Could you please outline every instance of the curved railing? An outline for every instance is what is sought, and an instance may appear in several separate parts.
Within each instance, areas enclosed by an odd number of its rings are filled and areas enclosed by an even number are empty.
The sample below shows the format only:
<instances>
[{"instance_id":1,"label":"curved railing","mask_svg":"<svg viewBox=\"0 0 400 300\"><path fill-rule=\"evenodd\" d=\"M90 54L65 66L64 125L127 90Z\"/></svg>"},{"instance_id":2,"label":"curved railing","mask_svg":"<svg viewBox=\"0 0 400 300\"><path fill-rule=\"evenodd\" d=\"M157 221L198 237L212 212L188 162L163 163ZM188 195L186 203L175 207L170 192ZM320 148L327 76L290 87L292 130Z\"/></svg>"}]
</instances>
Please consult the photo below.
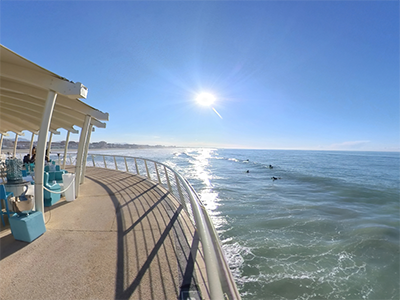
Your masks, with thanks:
<instances>
[{"instance_id":1,"label":"curved railing","mask_svg":"<svg viewBox=\"0 0 400 300\"><path fill-rule=\"evenodd\" d=\"M91 160L94 167L100 167L116 169L137 174L162 185L167 189L179 200L189 215L198 232L203 249L207 274L210 290L211 299L240 299L240 296L221 247L221 243L211 220L205 208L196 192L187 180L172 168L162 163L153 160L138 157L111 155L95 154L88 154L87 166Z\"/></svg>"}]
</instances>

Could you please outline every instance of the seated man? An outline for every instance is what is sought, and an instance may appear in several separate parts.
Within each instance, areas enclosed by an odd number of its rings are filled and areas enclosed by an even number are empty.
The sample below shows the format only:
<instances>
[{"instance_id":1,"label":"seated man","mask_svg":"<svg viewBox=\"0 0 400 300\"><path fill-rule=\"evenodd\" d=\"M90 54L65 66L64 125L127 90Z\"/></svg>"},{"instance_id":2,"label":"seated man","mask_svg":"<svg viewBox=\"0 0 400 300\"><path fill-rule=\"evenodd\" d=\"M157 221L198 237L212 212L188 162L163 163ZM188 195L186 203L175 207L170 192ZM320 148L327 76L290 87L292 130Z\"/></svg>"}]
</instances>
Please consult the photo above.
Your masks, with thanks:
<instances>
[{"instance_id":1,"label":"seated man","mask_svg":"<svg viewBox=\"0 0 400 300\"><path fill-rule=\"evenodd\" d=\"M29 164L30 162L30 155L28 152L28 154L24 156L23 161L24 164Z\"/></svg>"}]
</instances>

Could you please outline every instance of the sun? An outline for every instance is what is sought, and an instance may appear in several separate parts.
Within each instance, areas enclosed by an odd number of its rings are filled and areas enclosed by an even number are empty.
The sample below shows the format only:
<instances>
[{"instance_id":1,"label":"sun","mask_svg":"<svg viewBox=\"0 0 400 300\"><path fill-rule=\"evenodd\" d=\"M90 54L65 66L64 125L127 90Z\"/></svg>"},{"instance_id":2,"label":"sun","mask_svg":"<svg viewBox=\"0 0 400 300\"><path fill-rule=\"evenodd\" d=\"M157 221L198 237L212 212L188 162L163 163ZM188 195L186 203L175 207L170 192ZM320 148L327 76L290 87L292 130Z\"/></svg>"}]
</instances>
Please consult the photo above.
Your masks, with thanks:
<instances>
[{"instance_id":1,"label":"sun","mask_svg":"<svg viewBox=\"0 0 400 300\"><path fill-rule=\"evenodd\" d=\"M196 100L200 105L206 106L210 106L215 102L216 98L215 96L211 94L206 92L203 92L197 95Z\"/></svg>"}]
</instances>

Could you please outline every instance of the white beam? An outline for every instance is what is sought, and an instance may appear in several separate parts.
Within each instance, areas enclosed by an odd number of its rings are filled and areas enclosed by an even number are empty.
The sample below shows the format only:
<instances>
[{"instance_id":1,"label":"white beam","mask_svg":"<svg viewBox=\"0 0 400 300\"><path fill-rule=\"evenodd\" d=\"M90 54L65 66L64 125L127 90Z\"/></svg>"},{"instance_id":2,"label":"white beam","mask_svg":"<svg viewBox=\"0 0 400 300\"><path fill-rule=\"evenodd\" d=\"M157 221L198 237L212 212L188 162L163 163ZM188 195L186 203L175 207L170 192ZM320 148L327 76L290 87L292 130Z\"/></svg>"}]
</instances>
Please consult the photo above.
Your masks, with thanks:
<instances>
[{"instance_id":1,"label":"white beam","mask_svg":"<svg viewBox=\"0 0 400 300\"><path fill-rule=\"evenodd\" d=\"M59 135L62 133L60 131L56 130L50 128L49 131L51 133L55 135Z\"/></svg>"},{"instance_id":2,"label":"white beam","mask_svg":"<svg viewBox=\"0 0 400 300\"><path fill-rule=\"evenodd\" d=\"M52 90L60 94L65 95L69 98L86 98L88 90L85 86L79 82L76 83L70 82L54 75L53 76L47 73L41 72L23 67L3 61L2 64L2 77L19 82L24 83L35 86L42 89L48 90Z\"/></svg>"},{"instance_id":3,"label":"white beam","mask_svg":"<svg viewBox=\"0 0 400 300\"><path fill-rule=\"evenodd\" d=\"M36 210L43 212L43 219L44 217L44 202L43 187L44 167L45 149L48 132L53 111L57 96L57 92L49 90L47 98L40 129L38 139L36 150L35 167L35 202Z\"/></svg>"},{"instance_id":4,"label":"white beam","mask_svg":"<svg viewBox=\"0 0 400 300\"><path fill-rule=\"evenodd\" d=\"M92 119L91 124L97 127L98 128L106 128L106 123L101 122L95 119Z\"/></svg>"},{"instance_id":5,"label":"white beam","mask_svg":"<svg viewBox=\"0 0 400 300\"><path fill-rule=\"evenodd\" d=\"M23 132L22 132L24 129L16 124L13 123L5 120L1 117L0 116L0 120L1 128L2 132L6 132L11 131L15 133L18 133L19 135L23 135Z\"/></svg>"}]
</instances>

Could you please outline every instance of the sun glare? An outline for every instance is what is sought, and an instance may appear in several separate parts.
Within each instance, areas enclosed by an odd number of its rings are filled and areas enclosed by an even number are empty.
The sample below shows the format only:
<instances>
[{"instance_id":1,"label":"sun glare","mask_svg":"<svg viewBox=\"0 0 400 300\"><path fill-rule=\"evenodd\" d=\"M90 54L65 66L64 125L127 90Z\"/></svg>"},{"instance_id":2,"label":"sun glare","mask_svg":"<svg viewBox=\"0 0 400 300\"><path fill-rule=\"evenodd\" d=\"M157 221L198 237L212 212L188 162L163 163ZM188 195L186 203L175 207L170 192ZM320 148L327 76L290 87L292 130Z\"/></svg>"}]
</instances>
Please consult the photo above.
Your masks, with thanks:
<instances>
[{"instance_id":1,"label":"sun glare","mask_svg":"<svg viewBox=\"0 0 400 300\"><path fill-rule=\"evenodd\" d=\"M206 106L210 106L215 102L216 98L215 96L209 93L204 92L202 93L201 93L197 96L196 101L201 105Z\"/></svg>"}]
</instances>

